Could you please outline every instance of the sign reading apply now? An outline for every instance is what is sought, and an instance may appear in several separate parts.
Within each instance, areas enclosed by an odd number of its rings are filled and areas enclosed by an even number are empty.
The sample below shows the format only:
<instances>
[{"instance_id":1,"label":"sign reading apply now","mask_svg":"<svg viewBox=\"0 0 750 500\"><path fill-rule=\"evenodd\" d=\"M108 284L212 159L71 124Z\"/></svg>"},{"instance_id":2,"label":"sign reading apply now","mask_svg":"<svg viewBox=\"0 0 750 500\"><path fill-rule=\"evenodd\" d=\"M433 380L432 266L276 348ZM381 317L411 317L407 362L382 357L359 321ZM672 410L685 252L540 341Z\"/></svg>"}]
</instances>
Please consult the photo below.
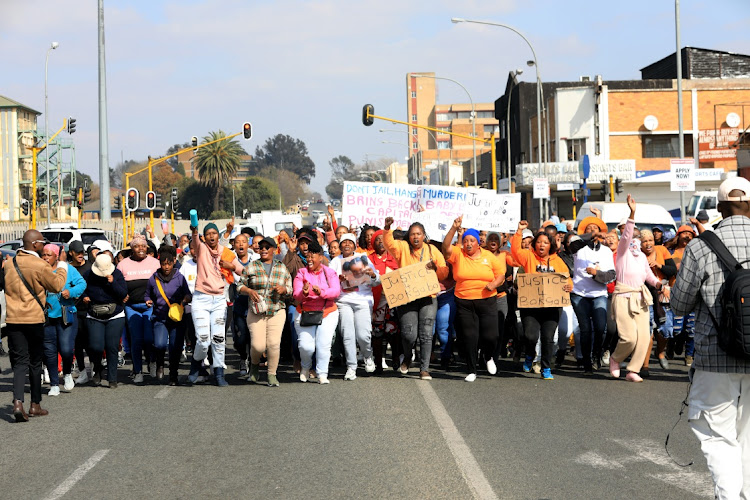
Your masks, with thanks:
<instances>
[{"instance_id":1,"label":"sign reading apply now","mask_svg":"<svg viewBox=\"0 0 750 500\"><path fill-rule=\"evenodd\" d=\"M695 191L694 159L690 158L686 158L684 159L670 159L670 168L671 174L670 191Z\"/></svg>"}]
</instances>

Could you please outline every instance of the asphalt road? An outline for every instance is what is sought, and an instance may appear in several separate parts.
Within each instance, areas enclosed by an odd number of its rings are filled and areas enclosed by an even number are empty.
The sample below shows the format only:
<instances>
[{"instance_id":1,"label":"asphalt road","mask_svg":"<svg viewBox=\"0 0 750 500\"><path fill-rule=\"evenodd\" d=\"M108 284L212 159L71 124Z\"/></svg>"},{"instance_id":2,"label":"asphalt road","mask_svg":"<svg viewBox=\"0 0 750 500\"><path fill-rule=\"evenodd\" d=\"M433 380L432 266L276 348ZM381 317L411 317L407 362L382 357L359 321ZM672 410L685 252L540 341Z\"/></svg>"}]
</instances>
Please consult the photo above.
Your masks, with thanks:
<instances>
[{"instance_id":1,"label":"asphalt road","mask_svg":"<svg viewBox=\"0 0 750 500\"><path fill-rule=\"evenodd\" d=\"M555 381L542 381L538 375L520 373L520 365L501 361L497 377L481 373L474 384L463 382L463 373L433 371L433 382L419 381L416 372L403 379L393 374L368 378L361 369L357 381L343 382L343 369L332 369L330 386L300 383L287 364L280 367L281 388L271 388L240 381L233 369L227 370L230 387L221 389L211 385L172 388L151 383L139 388L126 381L130 365L120 370L120 386L116 390L78 386L71 394L42 398L51 415L23 424L14 424L9 403L0 412L3 442L0 458L0 491L3 498L292 498L333 499L401 497L447 499L482 498L551 499L648 498L671 499L712 498L712 485L702 453L684 418L670 438L670 452L680 463L695 462L691 467L679 467L665 454L664 439L675 422L687 388L686 368L677 359L666 373L653 362L652 377L641 385L608 378L603 370L587 379L572 368L557 371ZM0 359L0 390L11 400L11 376L7 356Z\"/></svg>"}]
</instances>

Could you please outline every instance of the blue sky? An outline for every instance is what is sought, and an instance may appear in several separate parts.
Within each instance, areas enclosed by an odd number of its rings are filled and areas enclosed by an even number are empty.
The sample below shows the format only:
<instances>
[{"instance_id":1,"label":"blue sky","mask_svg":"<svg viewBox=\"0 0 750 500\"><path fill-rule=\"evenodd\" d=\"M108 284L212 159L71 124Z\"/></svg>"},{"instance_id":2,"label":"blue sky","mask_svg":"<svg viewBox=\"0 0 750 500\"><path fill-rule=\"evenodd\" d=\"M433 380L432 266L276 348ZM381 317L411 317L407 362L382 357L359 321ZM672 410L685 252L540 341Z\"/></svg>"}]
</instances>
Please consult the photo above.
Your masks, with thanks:
<instances>
[{"instance_id":1,"label":"blue sky","mask_svg":"<svg viewBox=\"0 0 750 500\"><path fill-rule=\"evenodd\" d=\"M520 37L506 29L449 22L452 16L510 24L528 36L537 53L543 81L577 80L580 75L602 75L605 80L641 78L639 69L675 51L674 2L669 0L593 1L526 0L406 1L400 0L358 1L138 0L117 2L105 0L108 86L109 161L112 167L121 160L162 155L171 145L212 130L238 131L245 120L254 122L254 139L242 144L250 153L268 137L283 132L305 141L318 171L311 187L322 192L329 179L328 160L342 153L360 163L368 153L403 159L406 148L380 143L384 140L400 141L396 134L379 134L382 122L366 129L360 122L362 104L373 103L378 114L405 120L405 74L410 71L429 71L461 82L478 102L492 102L501 94L510 69L524 67L523 81L533 81L533 72L524 64L532 55ZM44 106L44 57L52 40L61 46L49 56L49 127L56 130L68 114L79 119L75 139L78 169L98 177L97 58L97 0L1 0L0 5L0 93L43 112ZM747 0L681 1L682 45L750 54L750 4ZM449 82L438 82L439 102L466 102L464 91Z\"/></svg>"}]
</instances>

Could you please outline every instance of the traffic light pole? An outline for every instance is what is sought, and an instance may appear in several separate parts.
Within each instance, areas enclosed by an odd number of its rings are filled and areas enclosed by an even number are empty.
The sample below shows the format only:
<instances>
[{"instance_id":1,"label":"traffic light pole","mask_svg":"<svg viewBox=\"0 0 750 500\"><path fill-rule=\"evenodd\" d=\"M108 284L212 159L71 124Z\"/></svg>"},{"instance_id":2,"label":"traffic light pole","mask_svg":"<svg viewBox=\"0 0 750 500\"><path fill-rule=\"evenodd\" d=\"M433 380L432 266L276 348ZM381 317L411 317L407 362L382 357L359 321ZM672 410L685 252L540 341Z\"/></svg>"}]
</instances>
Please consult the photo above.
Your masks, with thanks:
<instances>
[{"instance_id":1,"label":"traffic light pole","mask_svg":"<svg viewBox=\"0 0 750 500\"><path fill-rule=\"evenodd\" d=\"M121 196L122 203L121 208L122 217L123 231L123 247L125 246L127 239L128 227L126 215L126 196Z\"/></svg>"},{"instance_id":2,"label":"traffic light pole","mask_svg":"<svg viewBox=\"0 0 750 500\"><path fill-rule=\"evenodd\" d=\"M32 147L32 208L31 229L36 229L37 215L37 195L38 153L46 149L49 143L59 135L67 126L67 119L65 119L62 127L54 134L47 141L42 147ZM48 202L48 213L50 208L50 193L46 193ZM46 176L49 177L49 172L45 172Z\"/></svg>"},{"instance_id":3,"label":"traffic light pole","mask_svg":"<svg viewBox=\"0 0 750 500\"><path fill-rule=\"evenodd\" d=\"M83 203L83 199L84 197L83 192L83 188L81 187L82 188L78 188L77 199L78 197L78 218L77 216L78 222L78 228L80 229L82 226L82 217L83 209L82 211Z\"/></svg>"}]
</instances>

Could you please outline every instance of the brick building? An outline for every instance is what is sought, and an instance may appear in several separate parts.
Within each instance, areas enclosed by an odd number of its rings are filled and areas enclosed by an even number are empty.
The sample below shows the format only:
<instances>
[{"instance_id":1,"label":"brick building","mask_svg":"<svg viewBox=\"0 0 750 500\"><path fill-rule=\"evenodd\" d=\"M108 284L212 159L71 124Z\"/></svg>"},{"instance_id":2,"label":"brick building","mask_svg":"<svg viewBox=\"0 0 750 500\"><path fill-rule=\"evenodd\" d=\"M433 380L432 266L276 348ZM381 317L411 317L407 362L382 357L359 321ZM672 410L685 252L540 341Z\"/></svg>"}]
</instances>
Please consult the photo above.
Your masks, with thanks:
<instances>
[{"instance_id":1,"label":"brick building","mask_svg":"<svg viewBox=\"0 0 750 500\"><path fill-rule=\"evenodd\" d=\"M21 199L31 199L32 171L32 147L35 143L35 136L37 132L37 117L42 114L25 105L4 96L0 96L0 220L5 221L22 219L21 206Z\"/></svg>"}]
</instances>

